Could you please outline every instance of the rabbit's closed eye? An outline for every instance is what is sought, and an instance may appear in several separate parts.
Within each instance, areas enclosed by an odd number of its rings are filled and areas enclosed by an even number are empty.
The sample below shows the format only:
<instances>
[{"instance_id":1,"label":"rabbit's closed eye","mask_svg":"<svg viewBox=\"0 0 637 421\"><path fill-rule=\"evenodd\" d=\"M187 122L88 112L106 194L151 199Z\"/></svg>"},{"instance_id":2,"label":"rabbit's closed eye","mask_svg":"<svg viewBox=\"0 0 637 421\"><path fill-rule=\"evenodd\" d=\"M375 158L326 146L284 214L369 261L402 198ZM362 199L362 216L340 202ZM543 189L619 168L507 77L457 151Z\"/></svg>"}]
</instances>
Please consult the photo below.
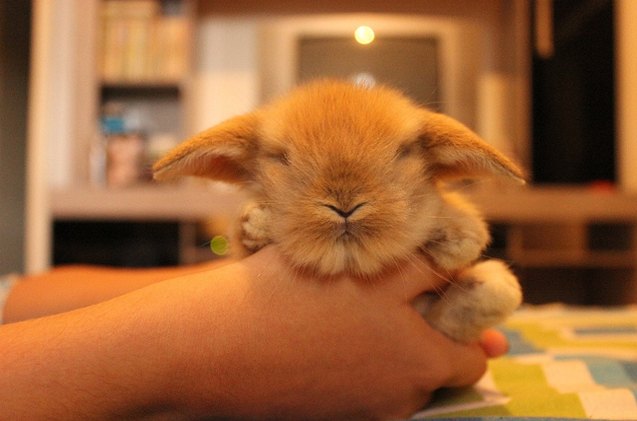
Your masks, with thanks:
<instances>
[{"instance_id":1,"label":"rabbit's closed eye","mask_svg":"<svg viewBox=\"0 0 637 421\"><path fill-rule=\"evenodd\" d=\"M264 157L272 162L280 164L286 166L290 165L290 160L288 152L282 149L277 150L272 150L264 152Z\"/></svg>"},{"instance_id":2,"label":"rabbit's closed eye","mask_svg":"<svg viewBox=\"0 0 637 421\"><path fill-rule=\"evenodd\" d=\"M412 156L417 153L419 148L418 147L419 145L415 142L411 142L403 144L399 147L396 153L396 157L399 159L403 159Z\"/></svg>"}]
</instances>

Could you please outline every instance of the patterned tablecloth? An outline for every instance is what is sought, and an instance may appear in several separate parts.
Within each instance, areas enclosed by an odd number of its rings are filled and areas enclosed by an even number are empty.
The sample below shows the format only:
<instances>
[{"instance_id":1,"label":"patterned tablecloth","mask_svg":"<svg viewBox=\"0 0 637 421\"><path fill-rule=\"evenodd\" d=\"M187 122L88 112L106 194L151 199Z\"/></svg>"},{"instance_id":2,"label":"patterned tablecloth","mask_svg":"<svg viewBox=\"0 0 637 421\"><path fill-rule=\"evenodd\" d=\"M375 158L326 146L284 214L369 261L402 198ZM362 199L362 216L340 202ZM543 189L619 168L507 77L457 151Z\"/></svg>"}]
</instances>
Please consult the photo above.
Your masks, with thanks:
<instances>
[{"instance_id":1,"label":"patterned tablecloth","mask_svg":"<svg viewBox=\"0 0 637 421\"><path fill-rule=\"evenodd\" d=\"M558 305L526 307L518 311L502 329L511 341L511 351L507 356L491 361L487 373L476 386L464 390L442 390L427 409L417 414L414 419L444 419L471 418L476 420L558 419L610 419L637 420L637 307L607 308L575 308Z\"/></svg>"}]
</instances>

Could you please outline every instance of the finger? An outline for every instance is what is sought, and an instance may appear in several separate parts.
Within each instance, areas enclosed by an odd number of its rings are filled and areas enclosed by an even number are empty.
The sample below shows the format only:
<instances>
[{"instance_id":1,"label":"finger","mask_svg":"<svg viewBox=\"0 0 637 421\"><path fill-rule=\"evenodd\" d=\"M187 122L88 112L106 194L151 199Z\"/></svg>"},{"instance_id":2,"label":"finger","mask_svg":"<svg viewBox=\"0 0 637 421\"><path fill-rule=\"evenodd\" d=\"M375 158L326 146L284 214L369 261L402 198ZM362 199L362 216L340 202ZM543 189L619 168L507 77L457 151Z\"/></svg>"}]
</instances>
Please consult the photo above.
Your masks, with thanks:
<instances>
[{"instance_id":1,"label":"finger","mask_svg":"<svg viewBox=\"0 0 637 421\"><path fill-rule=\"evenodd\" d=\"M497 330L493 329L488 329L483 332L480 339L479 343L486 355L490 358L496 358L506 354L509 350L509 343L505 335L501 332Z\"/></svg>"}]
</instances>

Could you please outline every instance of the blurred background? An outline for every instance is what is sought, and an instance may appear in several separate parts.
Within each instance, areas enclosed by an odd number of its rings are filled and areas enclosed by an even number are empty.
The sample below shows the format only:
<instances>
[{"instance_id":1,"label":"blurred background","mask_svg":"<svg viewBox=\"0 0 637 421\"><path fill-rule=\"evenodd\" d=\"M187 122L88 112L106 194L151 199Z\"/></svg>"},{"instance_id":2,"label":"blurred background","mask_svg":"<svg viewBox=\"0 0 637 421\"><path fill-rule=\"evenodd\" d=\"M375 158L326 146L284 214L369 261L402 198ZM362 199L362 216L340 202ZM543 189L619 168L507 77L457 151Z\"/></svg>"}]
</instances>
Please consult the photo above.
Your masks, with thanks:
<instances>
[{"instance_id":1,"label":"blurred background","mask_svg":"<svg viewBox=\"0 0 637 421\"><path fill-rule=\"evenodd\" d=\"M479 182L461 186L479 205L492 225L493 243L484 255L505 259L522 280L528 303L560 301L581 304L619 304L637 301L637 99L637 2L626 0L514 0L274 1L238 0L27 0L0 3L0 233L0 273L41 271L58 264L85 263L135 267L186 264L219 257L222 250L210 246L210 238L225 234L242 195L226 186L193 180L159 186L150 180L149 164L182 139L236 114L246 112L308 79L330 75L369 85L384 83L397 87L422 104L459 119L524 167L531 183L525 188Z\"/></svg>"}]
</instances>

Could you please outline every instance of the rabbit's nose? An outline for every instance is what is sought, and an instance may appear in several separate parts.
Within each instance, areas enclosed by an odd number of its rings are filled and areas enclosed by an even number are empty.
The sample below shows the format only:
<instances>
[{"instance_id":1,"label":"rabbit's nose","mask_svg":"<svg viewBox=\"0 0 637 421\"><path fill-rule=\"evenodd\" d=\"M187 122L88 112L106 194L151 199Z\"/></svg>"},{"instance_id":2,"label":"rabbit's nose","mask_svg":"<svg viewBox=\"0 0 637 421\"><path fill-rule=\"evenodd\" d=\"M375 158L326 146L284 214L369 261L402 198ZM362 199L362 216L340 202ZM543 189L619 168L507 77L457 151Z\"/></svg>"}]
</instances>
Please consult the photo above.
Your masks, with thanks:
<instances>
[{"instance_id":1,"label":"rabbit's nose","mask_svg":"<svg viewBox=\"0 0 637 421\"><path fill-rule=\"evenodd\" d=\"M330 209L336 213L340 216L344 218L348 218L350 216L359 209L366 204L366 202L362 202L346 210L344 210L336 206L329 204L323 205L326 207Z\"/></svg>"}]
</instances>

